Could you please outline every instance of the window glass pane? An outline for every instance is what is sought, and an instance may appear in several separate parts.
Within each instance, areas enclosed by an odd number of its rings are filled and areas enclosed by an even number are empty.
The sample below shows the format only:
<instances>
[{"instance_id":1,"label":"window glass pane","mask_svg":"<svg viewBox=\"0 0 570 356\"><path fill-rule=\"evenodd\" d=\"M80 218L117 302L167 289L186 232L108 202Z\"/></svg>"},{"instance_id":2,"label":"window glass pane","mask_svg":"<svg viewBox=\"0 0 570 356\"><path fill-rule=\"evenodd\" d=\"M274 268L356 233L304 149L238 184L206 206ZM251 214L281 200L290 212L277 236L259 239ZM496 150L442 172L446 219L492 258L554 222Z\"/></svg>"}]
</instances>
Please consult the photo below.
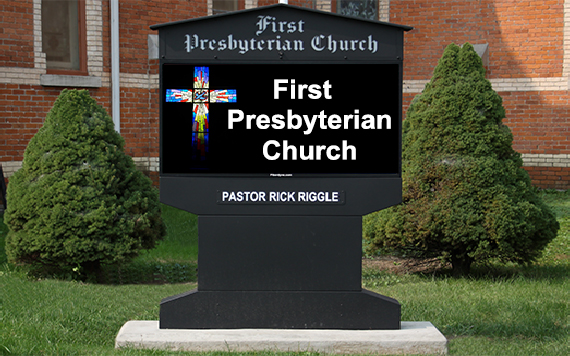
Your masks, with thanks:
<instances>
[{"instance_id":1,"label":"window glass pane","mask_svg":"<svg viewBox=\"0 0 570 356\"><path fill-rule=\"evenodd\" d=\"M351 0L337 0L337 13L344 15L357 17L372 20L378 20L378 0L359 0L355 1Z\"/></svg>"},{"instance_id":2,"label":"window glass pane","mask_svg":"<svg viewBox=\"0 0 570 356\"><path fill-rule=\"evenodd\" d=\"M43 51L46 55L47 69L53 69L76 70L80 70L79 49L79 29L78 6L78 0L56 1L58 0L42 0L42 47Z\"/></svg>"},{"instance_id":3,"label":"window glass pane","mask_svg":"<svg viewBox=\"0 0 570 356\"><path fill-rule=\"evenodd\" d=\"M237 11L238 7L238 0L212 0L212 4L213 14L225 13L228 12L233 11Z\"/></svg>"}]
</instances>

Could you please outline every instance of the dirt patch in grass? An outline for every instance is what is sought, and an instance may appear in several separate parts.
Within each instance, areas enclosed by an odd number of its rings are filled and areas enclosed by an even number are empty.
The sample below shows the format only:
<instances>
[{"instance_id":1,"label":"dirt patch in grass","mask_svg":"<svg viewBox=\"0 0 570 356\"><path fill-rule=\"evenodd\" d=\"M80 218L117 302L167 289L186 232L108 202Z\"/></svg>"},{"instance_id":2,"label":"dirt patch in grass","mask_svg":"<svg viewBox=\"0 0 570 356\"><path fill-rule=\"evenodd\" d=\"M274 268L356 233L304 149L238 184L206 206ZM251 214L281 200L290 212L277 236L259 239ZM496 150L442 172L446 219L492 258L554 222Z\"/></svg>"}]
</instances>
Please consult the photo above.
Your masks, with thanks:
<instances>
[{"instance_id":1,"label":"dirt patch in grass","mask_svg":"<svg viewBox=\"0 0 570 356\"><path fill-rule=\"evenodd\" d=\"M442 264L440 260L436 258L427 259L409 258L405 258L393 256L379 256L371 258L362 258L362 265L363 269L375 269L389 272L395 274L426 273L430 273L448 266L446 264Z\"/></svg>"}]
</instances>

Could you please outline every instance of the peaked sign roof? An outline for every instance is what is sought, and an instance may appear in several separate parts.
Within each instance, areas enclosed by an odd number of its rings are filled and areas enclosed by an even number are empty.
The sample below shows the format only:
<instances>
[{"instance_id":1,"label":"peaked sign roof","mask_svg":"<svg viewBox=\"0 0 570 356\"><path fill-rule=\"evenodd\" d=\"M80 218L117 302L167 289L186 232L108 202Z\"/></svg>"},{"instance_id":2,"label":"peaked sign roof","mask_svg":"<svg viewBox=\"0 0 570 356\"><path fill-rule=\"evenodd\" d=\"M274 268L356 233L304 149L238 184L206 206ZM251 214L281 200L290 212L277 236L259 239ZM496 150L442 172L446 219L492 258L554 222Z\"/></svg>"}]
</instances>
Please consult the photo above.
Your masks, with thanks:
<instances>
[{"instance_id":1,"label":"peaked sign roof","mask_svg":"<svg viewBox=\"0 0 570 356\"><path fill-rule=\"evenodd\" d=\"M166 60L260 61L375 61L399 61L403 59L403 32L411 30L412 27L371 20L362 19L283 4L267 6L224 14L154 25L150 29L160 30L160 58Z\"/></svg>"}]
</instances>

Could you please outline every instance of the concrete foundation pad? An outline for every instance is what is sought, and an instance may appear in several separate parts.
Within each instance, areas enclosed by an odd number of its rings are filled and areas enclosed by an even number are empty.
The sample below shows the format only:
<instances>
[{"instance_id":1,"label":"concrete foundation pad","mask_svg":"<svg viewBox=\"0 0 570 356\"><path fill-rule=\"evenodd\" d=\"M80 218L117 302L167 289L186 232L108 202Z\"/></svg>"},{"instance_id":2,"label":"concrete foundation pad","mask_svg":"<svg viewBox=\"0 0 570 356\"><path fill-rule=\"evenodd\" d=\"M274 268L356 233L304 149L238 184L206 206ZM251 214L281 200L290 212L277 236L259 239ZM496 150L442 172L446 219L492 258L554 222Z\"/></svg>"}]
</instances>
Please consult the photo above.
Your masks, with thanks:
<instances>
[{"instance_id":1,"label":"concrete foundation pad","mask_svg":"<svg viewBox=\"0 0 570 356\"><path fill-rule=\"evenodd\" d=\"M353 354L369 353L376 354L443 354L447 353L446 338L429 322L401 322L402 329L398 330L330 330L306 329L159 329L159 321L129 321L120 330L116 338L115 348L127 347L132 348L195 351L229 351L240 352L268 350L273 351L314 351L326 353Z\"/></svg>"}]
</instances>

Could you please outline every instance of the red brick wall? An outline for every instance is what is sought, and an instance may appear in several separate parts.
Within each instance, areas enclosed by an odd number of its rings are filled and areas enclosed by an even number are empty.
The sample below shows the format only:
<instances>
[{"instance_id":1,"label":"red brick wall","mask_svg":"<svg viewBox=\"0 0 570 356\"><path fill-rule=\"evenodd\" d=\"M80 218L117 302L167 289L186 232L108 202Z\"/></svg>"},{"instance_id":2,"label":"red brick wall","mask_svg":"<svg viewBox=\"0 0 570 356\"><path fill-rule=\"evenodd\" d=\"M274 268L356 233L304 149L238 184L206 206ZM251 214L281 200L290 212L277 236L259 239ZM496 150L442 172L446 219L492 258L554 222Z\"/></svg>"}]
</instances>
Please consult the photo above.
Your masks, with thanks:
<instances>
[{"instance_id":1,"label":"red brick wall","mask_svg":"<svg viewBox=\"0 0 570 356\"><path fill-rule=\"evenodd\" d=\"M150 29L150 25L188 19L207 15L207 1L181 1L177 0L161 1L119 1L120 29L120 37L121 73L130 74L158 74L159 69L157 60L148 60L148 35L155 35L159 33ZM121 134L126 140L126 153L135 157L159 157L159 97L158 89L150 89L150 82L148 87L122 87L121 92Z\"/></svg>"},{"instance_id":2,"label":"red brick wall","mask_svg":"<svg viewBox=\"0 0 570 356\"><path fill-rule=\"evenodd\" d=\"M278 2L278 0L258 0L258 7L264 6L277 4Z\"/></svg>"},{"instance_id":3,"label":"red brick wall","mask_svg":"<svg viewBox=\"0 0 570 356\"><path fill-rule=\"evenodd\" d=\"M164 23L207 15L207 1L190 1L172 0L170 1L123 1L119 2L120 26L120 69L122 74L158 74L158 60L148 60L148 34L159 34L148 27L153 24ZM63 88L34 85L12 84L0 83L0 107L3 113L0 123L0 161L21 161L28 142L42 125L47 113ZM159 114L158 89L150 89L150 82L148 87L135 87L121 86L121 133L126 143L125 147L127 154L136 157L159 157ZM7 67L34 68L33 37L33 1L0 1L0 34L0 66ZM103 59L103 72L111 73L111 44L109 22L110 12L108 2L104 1L102 17ZM111 114L111 89L107 87L89 89L92 96Z\"/></svg>"},{"instance_id":4,"label":"red brick wall","mask_svg":"<svg viewBox=\"0 0 570 356\"><path fill-rule=\"evenodd\" d=\"M158 32L150 29L150 25L183 20L207 15L207 1L191 1L169 0L158 1L154 0L147 1L119 1L120 42L123 44L120 49L121 57L121 73L136 73L147 74L149 69L148 56L148 45L147 34L158 34Z\"/></svg>"},{"instance_id":5,"label":"red brick wall","mask_svg":"<svg viewBox=\"0 0 570 356\"><path fill-rule=\"evenodd\" d=\"M454 0L449 1L417 0L390 0L390 22L414 26L413 30L405 34L404 80L428 80L445 47L451 43L461 44L468 42L475 44L488 44L489 63L487 69L487 79L533 78L537 79L563 76L564 0L537 1L485 0L476 1ZM534 88L524 92L521 83L517 91L499 91L506 111L506 117L503 122L512 130L514 137L513 147L519 152L525 154L570 154L570 96L568 91L538 91ZM534 184L545 188L568 189L570 184L567 167L526 167ZM405 111L416 94L406 93L403 97Z\"/></svg>"},{"instance_id":6,"label":"red brick wall","mask_svg":"<svg viewBox=\"0 0 570 356\"><path fill-rule=\"evenodd\" d=\"M511 130L514 137L513 148L520 153L541 154L570 154L570 96L567 91L561 92L546 91L536 92L522 92L500 92L507 117L503 121ZM404 115L411 101L417 94L403 94L403 104Z\"/></svg>"},{"instance_id":7,"label":"red brick wall","mask_svg":"<svg viewBox=\"0 0 570 356\"><path fill-rule=\"evenodd\" d=\"M506 118L503 122L512 130L514 137L514 149L521 153L546 154L570 154L570 97L567 91L561 92L544 91L534 92L528 92L500 92L506 112Z\"/></svg>"},{"instance_id":8,"label":"red brick wall","mask_svg":"<svg viewBox=\"0 0 570 356\"><path fill-rule=\"evenodd\" d=\"M0 66L13 67L33 68L34 64L33 31L33 11L32 0L20 0L16 1L10 0L2 0L0 4Z\"/></svg>"},{"instance_id":9,"label":"red brick wall","mask_svg":"<svg viewBox=\"0 0 570 356\"><path fill-rule=\"evenodd\" d=\"M523 167L529 174L531 181L534 186L543 187L551 189L566 190L570 189L570 167Z\"/></svg>"},{"instance_id":10,"label":"red brick wall","mask_svg":"<svg viewBox=\"0 0 570 356\"><path fill-rule=\"evenodd\" d=\"M487 0L474 1L456 0L390 0L390 22L414 26L413 30L405 34L405 79L424 79L429 78L445 47L451 43L462 44L466 42L473 44L489 44L489 57L488 78L551 77L558 77L562 75L563 50L563 0L537 1Z\"/></svg>"},{"instance_id":11,"label":"red brick wall","mask_svg":"<svg viewBox=\"0 0 570 356\"><path fill-rule=\"evenodd\" d=\"M5 161L18 161L22 160L24 151L29 141L43 124L46 115L51 108L57 97L63 88L57 87L47 87L18 84L4 84L0 83L0 105L3 109L2 117L0 120L0 162ZM107 110L110 110L110 91L107 87L90 91L90 95Z\"/></svg>"}]
</instances>

